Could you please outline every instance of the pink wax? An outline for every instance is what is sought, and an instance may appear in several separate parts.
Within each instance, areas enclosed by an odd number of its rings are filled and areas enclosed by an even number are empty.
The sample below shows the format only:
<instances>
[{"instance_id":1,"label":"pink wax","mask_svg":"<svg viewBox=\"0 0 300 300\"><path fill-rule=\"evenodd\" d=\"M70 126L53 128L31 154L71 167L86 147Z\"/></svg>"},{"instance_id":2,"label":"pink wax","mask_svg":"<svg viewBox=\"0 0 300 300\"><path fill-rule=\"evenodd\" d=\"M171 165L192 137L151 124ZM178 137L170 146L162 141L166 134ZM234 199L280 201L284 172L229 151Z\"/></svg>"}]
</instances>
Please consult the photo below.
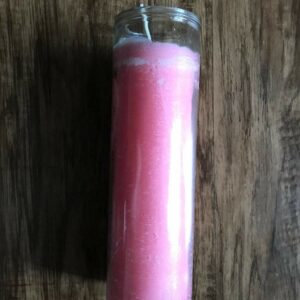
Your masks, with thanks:
<instances>
[{"instance_id":1,"label":"pink wax","mask_svg":"<svg viewBox=\"0 0 300 300\"><path fill-rule=\"evenodd\" d=\"M199 82L199 55L188 48L169 43L152 42L138 38L131 38L116 46L114 50L115 78L114 76L113 123L112 142L113 158L112 217L107 299L112 300L191 300L192 280L193 220L195 121Z\"/></svg>"}]
</instances>

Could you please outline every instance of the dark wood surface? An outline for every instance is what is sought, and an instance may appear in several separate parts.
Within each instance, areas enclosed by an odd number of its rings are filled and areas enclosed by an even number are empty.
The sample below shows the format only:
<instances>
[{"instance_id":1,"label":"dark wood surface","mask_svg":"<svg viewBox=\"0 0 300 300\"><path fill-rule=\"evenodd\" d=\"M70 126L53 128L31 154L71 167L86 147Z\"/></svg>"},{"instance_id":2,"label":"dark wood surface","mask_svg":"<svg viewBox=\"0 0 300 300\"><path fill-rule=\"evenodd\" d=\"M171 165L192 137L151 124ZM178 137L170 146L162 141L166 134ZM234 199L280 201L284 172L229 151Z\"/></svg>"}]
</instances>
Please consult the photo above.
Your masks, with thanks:
<instances>
[{"instance_id":1,"label":"dark wood surface","mask_svg":"<svg viewBox=\"0 0 300 300\"><path fill-rule=\"evenodd\" d=\"M111 90L111 45L113 17L118 12L133 5L138 1L70 0L0 0L0 300L47 299L105 299L109 151ZM300 0L203 0L198 1L147 1L156 4L177 5L197 12L202 17L202 61L201 98L199 114L199 129L194 274L194 299L227 300L241 299L300 300L300 15Z\"/></svg>"}]
</instances>

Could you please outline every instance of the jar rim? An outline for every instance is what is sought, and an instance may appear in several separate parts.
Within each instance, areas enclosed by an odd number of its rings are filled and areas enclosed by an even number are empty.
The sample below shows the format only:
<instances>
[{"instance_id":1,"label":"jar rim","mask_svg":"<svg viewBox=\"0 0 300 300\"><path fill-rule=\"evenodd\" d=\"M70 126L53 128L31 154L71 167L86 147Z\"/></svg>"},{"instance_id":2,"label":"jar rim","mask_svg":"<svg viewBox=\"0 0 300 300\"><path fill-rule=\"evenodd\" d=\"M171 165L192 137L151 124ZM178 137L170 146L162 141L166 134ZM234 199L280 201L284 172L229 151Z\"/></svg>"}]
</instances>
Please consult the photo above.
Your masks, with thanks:
<instances>
[{"instance_id":1,"label":"jar rim","mask_svg":"<svg viewBox=\"0 0 300 300\"><path fill-rule=\"evenodd\" d=\"M199 29L201 25L200 18L194 13L190 11L180 8L176 7L153 5L155 6L139 6L129 9L122 11L115 16L115 27L129 20L133 20L141 18L143 16L150 17L153 15L158 16L166 14L172 17L176 17L176 21L186 21L190 22L197 29Z\"/></svg>"}]
</instances>

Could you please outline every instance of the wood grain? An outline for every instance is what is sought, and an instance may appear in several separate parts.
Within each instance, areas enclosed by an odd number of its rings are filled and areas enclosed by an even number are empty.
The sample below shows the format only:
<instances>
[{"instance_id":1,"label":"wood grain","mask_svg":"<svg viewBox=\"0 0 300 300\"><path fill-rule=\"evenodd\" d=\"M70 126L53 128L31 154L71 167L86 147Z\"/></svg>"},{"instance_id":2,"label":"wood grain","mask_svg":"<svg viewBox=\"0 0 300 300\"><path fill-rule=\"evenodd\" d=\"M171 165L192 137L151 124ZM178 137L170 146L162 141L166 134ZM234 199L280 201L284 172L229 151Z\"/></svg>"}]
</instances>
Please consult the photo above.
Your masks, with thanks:
<instances>
[{"instance_id":1,"label":"wood grain","mask_svg":"<svg viewBox=\"0 0 300 300\"><path fill-rule=\"evenodd\" d=\"M105 299L109 151L111 84L111 45L113 18L116 13L140 1L62 0L0 0L0 299ZM300 297L300 2L296 0L213 0L187 1L144 1L145 3L178 6L197 12L202 18L202 47L201 90L199 116L199 129L194 271L194 299L206 300L261 299L296 300Z\"/></svg>"}]
</instances>

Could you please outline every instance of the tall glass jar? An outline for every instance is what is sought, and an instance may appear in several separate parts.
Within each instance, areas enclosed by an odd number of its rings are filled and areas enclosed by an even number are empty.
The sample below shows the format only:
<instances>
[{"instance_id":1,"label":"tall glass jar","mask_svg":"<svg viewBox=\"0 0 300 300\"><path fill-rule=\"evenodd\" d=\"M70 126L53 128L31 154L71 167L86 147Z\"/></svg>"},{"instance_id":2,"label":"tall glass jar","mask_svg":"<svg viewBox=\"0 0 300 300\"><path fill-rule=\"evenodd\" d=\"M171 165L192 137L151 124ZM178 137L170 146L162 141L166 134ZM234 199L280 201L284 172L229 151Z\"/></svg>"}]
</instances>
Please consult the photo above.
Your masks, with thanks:
<instances>
[{"instance_id":1,"label":"tall glass jar","mask_svg":"<svg viewBox=\"0 0 300 300\"><path fill-rule=\"evenodd\" d=\"M200 57L200 42L199 38L200 22L197 16L183 9L158 6L136 7L121 13L115 18L114 35L113 118L112 123L112 211L108 273L107 300L191 300L192 288L193 239L194 182L195 178L195 157Z\"/></svg>"}]
</instances>

